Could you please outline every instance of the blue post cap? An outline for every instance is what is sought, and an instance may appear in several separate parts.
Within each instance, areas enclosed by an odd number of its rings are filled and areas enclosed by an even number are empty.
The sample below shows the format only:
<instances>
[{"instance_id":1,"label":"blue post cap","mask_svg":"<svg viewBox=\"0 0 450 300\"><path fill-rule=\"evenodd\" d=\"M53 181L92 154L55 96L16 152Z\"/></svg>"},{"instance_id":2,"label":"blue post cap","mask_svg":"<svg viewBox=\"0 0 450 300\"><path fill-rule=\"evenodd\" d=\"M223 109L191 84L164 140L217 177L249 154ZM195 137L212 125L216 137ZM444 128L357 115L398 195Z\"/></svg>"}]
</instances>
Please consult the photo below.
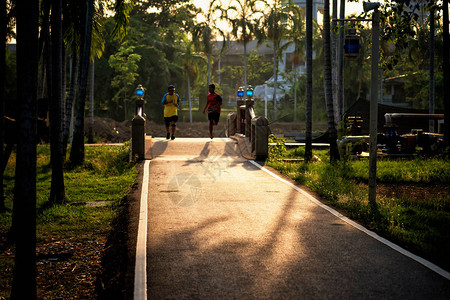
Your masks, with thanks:
<instances>
[{"instance_id":1,"label":"blue post cap","mask_svg":"<svg viewBox=\"0 0 450 300\"><path fill-rule=\"evenodd\" d=\"M136 95L140 98L142 98L144 95L144 89L140 83L136 89Z\"/></svg>"}]
</instances>

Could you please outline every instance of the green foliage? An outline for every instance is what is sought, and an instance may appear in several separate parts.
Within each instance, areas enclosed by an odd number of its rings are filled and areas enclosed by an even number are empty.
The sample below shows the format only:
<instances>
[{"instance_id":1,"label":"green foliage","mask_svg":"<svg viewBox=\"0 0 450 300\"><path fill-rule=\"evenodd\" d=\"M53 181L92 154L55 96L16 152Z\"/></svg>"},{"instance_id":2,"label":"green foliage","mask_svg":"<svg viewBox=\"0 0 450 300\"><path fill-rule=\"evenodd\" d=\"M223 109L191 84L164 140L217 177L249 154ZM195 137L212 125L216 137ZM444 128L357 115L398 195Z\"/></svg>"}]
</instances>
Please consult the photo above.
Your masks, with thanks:
<instances>
[{"instance_id":1,"label":"green foliage","mask_svg":"<svg viewBox=\"0 0 450 300\"><path fill-rule=\"evenodd\" d=\"M377 181L385 183L405 182L426 183L443 183L450 182L450 161L442 159L431 159L401 160L397 160L379 159L377 162ZM351 161L344 173L348 178L352 178L365 181L368 180L368 160Z\"/></svg>"},{"instance_id":2,"label":"green foliage","mask_svg":"<svg viewBox=\"0 0 450 300\"><path fill-rule=\"evenodd\" d=\"M141 55L133 53L135 47L131 46L129 47L121 46L115 54L110 56L109 61L110 65L116 73L116 75L111 82L111 86L120 88L124 86L128 87L133 85L138 74L136 72L138 68L138 63L141 59Z\"/></svg>"},{"instance_id":3,"label":"green foliage","mask_svg":"<svg viewBox=\"0 0 450 300\"><path fill-rule=\"evenodd\" d=\"M268 156L269 160L274 160L278 159L282 157L286 151L285 141L286 140L277 138L274 134L270 134L268 140L269 141Z\"/></svg>"},{"instance_id":4,"label":"green foliage","mask_svg":"<svg viewBox=\"0 0 450 300\"><path fill-rule=\"evenodd\" d=\"M254 86L262 84L273 75L273 63L263 60L263 56L258 54L256 50L251 50L248 55L247 59L248 67L247 71L248 83ZM236 92L240 85L241 86L244 81L243 75L244 73L244 66L227 66L221 70L221 76L228 87L230 87L230 92L224 96L234 96ZM243 55L240 55L242 59L243 61Z\"/></svg>"},{"instance_id":5,"label":"green foliage","mask_svg":"<svg viewBox=\"0 0 450 300\"><path fill-rule=\"evenodd\" d=\"M38 214L37 218L39 235L56 233L64 235L81 234L90 234L95 230L108 230L109 223L115 215L115 208L119 203L130 191L137 177L134 163L129 163L129 144L122 146L109 146L87 147L85 164L74 169L65 169L64 174L65 189L67 202L63 205L49 206L48 202L51 180L50 149L49 145L42 145L37 147L37 204ZM0 233L6 233L11 223L12 205L14 190L14 180L15 154L13 153L8 163L5 173L5 189L7 212L0 215ZM79 203L105 201L110 204L103 207L90 208L82 205L73 205Z\"/></svg>"},{"instance_id":6,"label":"green foliage","mask_svg":"<svg viewBox=\"0 0 450 300\"><path fill-rule=\"evenodd\" d=\"M134 165L133 163L129 161L130 142L126 142L123 146L112 146L106 151L100 147L89 147L89 151L87 152L86 157L88 160L89 169L90 169L97 174L106 176L110 176L121 175L129 171L130 167Z\"/></svg>"},{"instance_id":7,"label":"green foliage","mask_svg":"<svg viewBox=\"0 0 450 300\"><path fill-rule=\"evenodd\" d=\"M138 75L137 71L138 69L138 64L141 59L141 55L133 53L135 47L123 45L119 49L116 53L110 56L108 61L110 66L115 72L115 76L112 78L111 85L112 88L116 88L116 92L113 99L117 104L121 100L126 115L127 111L127 102L129 102L127 98L131 96L135 88L135 82Z\"/></svg>"}]
</instances>

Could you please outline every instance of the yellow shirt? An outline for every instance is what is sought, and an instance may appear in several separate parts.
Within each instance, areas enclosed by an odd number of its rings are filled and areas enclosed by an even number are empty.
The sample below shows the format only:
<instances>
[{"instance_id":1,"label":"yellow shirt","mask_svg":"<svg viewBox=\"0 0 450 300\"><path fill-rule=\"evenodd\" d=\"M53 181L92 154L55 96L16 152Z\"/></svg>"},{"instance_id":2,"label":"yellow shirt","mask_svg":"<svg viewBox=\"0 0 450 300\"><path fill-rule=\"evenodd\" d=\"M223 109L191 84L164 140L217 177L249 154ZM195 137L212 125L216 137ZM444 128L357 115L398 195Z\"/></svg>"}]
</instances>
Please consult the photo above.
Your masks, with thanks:
<instances>
[{"instance_id":1,"label":"yellow shirt","mask_svg":"<svg viewBox=\"0 0 450 300\"><path fill-rule=\"evenodd\" d=\"M164 117L178 116L177 115L177 108L176 104L180 101L178 101L179 97L177 94L169 95L171 94L166 94L163 98L162 102L166 101L167 102L162 104L164 104Z\"/></svg>"}]
</instances>

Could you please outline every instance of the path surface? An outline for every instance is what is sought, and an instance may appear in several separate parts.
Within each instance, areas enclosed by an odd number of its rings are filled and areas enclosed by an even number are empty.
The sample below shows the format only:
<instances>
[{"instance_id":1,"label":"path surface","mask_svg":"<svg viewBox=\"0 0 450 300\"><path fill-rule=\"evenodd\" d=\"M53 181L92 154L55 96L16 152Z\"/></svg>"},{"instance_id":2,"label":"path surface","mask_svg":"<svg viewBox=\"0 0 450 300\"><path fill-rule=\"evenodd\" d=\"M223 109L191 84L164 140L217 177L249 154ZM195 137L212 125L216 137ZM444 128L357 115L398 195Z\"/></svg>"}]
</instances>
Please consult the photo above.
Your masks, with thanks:
<instances>
[{"instance_id":1,"label":"path surface","mask_svg":"<svg viewBox=\"0 0 450 300\"><path fill-rule=\"evenodd\" d=\"M301 193L256 167L241 157L234 141L227 139L198 139L178 138L173 141L153 138L149 171L147 262L148 262L148 299L371 299L450 299L450 281L356 229L312 202Z\"/></svg>"}]
</instances>

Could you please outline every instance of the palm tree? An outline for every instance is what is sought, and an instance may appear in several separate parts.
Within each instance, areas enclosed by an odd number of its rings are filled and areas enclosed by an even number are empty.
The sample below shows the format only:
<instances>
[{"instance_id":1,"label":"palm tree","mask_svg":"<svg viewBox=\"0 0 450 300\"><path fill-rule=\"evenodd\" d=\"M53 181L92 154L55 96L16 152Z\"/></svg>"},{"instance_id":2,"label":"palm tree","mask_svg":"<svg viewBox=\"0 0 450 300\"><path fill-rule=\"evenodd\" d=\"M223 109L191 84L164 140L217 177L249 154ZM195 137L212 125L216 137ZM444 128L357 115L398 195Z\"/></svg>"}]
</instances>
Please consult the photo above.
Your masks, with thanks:
<instances>
[{"instance_id":1,"label":"palm tree","mask_svg":"<svg viewBox=\"0 0 450 300\"><path fill-rule=\"evenodd\" d=\"M208 82L207 80L208 86L211 82L211 58L214 44L213 40L216 36L215 32L222 36L224 42L223 42L221 51L225 50L226 41L225 34L220 28L215 25L214 18L214 13L219 10L221 6L217 2L217 0L213 0L215 1L211 1L209 9L205 16L205 21L195 25L193 32L193 37L192 39L197 49L201 49L201 51L207 56L208 66Z\"/></svg>"},{"instance_id":2,"label":"palm tree","mask_svg":"<svg viewBox=\"0 0 450 300\"><path fill-rule=\"evenodd\" d=\"M227 9L220 8L222 12L222 18L228 21L232 27L231 33L235 38L243 43L244 51L244 89L247 89L247 44L250 40L256 31L257 26L258 26L256 18L262 14L262 10L258 7L264 5L264 2L260 0L233 0Z\"/></svg>"},{"instance_id":3,"label":"palm tree","mask_svg":"<svg viewBox=\"0 0 450 300\"><path fill-rule=\"evenodd\" d=\"M290 30L288 32L288 39L291 40L295 47L294 52L294 58L293 62L294 72L294 116L293 121L296 122L297 111L296 113L297 105L297 68L300 64L301 61L304 61L305 49L305 37L303 33L303 19L302 12L299 7L290 0L289 3Z\"/></svg>"},{"instance_id":4,"label":"palm tree","mask_svg":"<svg viewBox=\"0 0 450 300\"><path fill-rule=\"evenodd\" d=\"M313 33L312 10L313 7L312 2L314 0L306 0L306 131L305 160L309 162L312 158L312 47L313 43L312 34Z\"/></svg>"},{"instance_id":5,"label":"palm tree","mask_svg":"<svg viewBox=\"0 0 450 300\"><path fill-rule=\"evenodd\" d=\"M83 33L80 61L80 76L79 89L77 103L77 111L70 157L70 161L75 164L81 164L84 160L84 109L86 97L87 83L88 74L91 43L92 31L92 22L94 7L94 0L88 0L87 2L84 35Z\"/></svg>"},{"instance_id":6,"label":"palm tree","mask_svg":"<svg viewBox=\"0 0 450 300\"><path fill-rule=\"evenodd\" d=\"M62 24L61 20L62 12L62 0L52 0L51 26L52 62L52 88L50 104L51 154L52 176L51 184L50 201L52 203L62 203L65 197L64 187L63 166L63 149L62 94Z\"/></svg>"},{"instance_id":7,"label":"palm tree","mask_svg":"<svg viewBox=\"0 0 450 300\"><path fill-rule=\"evenodd\" d=\"M443 52L443 62L444 84L443 82L444 90L443 94L444 104L444 114L445 118L444 123L444 140L446 144L448 150L450 147L450 59L448 53L448 49L450 48L449 27L449 12L448 7L449 3L448 0L444 0L443 3ZM448 155L450 156L450 151L448 151Z\"/></svg>"},{"instance_id":8,"label":"palm tree","mask_svg":"<svg viewBox=\"0 0 450 300\"><path fill-rule=\"evenodd\" d=\"M9 143L5 149L3 149L4 143L8 141L5 136L5 121L4 117L5 111L5 105L6 81L5 72L0 72L0 162L0 213L5 212L6 210L4 199L3 175L9 157L13 147L13 143ZM12 20L15 13L15 2L9 0L5 1L1 1L0 6L0 70L6 70L6 42L12 31Z\"/></svg>"},{"instance_id":9,"label":"palm tree","mask_svg":"<svg viewBox=\"0 0 450 300\"><path fill-rule=\"evenodd\" d=\"M65 106L65 117L64 121L63 142L63 149L64 153L63 156L66 157L66 151L68 143L71 125L73 117L73 101L75 97L76 88L78 84L78 65L79 67L78 57L76 54L76 50L74 50L71 55L71 59L70 62L71 66L70 71L69 92L66 99Z\"/></svg>"},{"instance_id":10,"label":"palm tree","mask_svg":"<svg viewBox=\"0 0 450 300\"><path fill-rule=\"evenodd\" d=\"M100 35L94 34L101 32L99 19L102 14L95 11L94 0L88 0L85 12L86 16L83 24L84 28L81 35L79 78L79 84L77 96L77 110L70 156L70 161L75 164L81 164L84 160L84 108L87 92L87 85L89 70L89 60L93 61L93 56L91 52L91 45L98 45L92 48L98 58L103 50L103 42ZM114 4L115 12L116 26L114 30L113 36L123 37L126 33L126 28L131 10L136 2L136 0L129 1L119 0ZM92 30L97 28L99 30Z\"/></svg>"},{"instance_id":11,"label":"palm tree","mask_svg":"<svg viewBox=\"0 0 450 300\"><path fill-rule=\"evenodd\" d=\"M39 1L16 1L17 15L17 75L18 81L17 118L17 141L15 187L13 209L13 227L16 243L15 263L11 295L11 299L36 299L37 295L36 288L36 160L37 102L38 45L38 31Z\"/></svg>"},{"instance_id":12,"label":"palm tree","mask_svg":"<svg viewBox=\"0 0 450 300\"><path fill-rule=\"evenodd\" d=\"M274 120L277 120L277 103L276 99L278 70L278 61L284 49L288 47L290 43L284 42L283 40L287 35L288 30L287 21L289 17L289 13L286 10L282 0L276 0L271 7L269 12L264 15L260 28L262 29L257 36L260 44L261 43L266 40L272 41L273 53L274 72L273 76L274 80L273 100L274 110Z\"/></svg>"},{"instance_id":13,"label":"palm tree","mask_svg":"<svg viewBox=\"0 0 450 300\"><path fill-rule=\"evenodd\" d=\"M0 6L0 70L6 70L6 38L7 22L6 1L1 1ZM4 130L4 109L5 87L5 72L0 72L0 159L3 160L3 152ZM6 210L5 206L4 197L3 176L3 172L0 167L0 214Z\"/></svg>"},{"instance_id":14,"label":"palm tree","mask_svg":"<svg viewBox=\"0 0 450 300\"><path fill-rule=\"evenodd\" d=\"M429 14L429 66L430 64L429 71L429 113L433 115L435 111L434 107L435 101L435 82L434 75L435 67L434 63L435 45L435 8L431 6ZM434 133L434 120L430 120L429 125L429 131Z\"/></svg>"},{"instance_id":15,"label":"palm tree","mask_svg":"<svg viewBox=\"0 0 450 300\"><path fill-rule=\"evenodd\" d=\"M332 77L332 93L334 110L334 114L335 124L338 125L340 118L340 112L338 92L338 78L337 49L338 44L336 32L337 23L336 18L337 20L337 0L333 0L333 8L332 17L333 15L331 34L331 48L332 52L331 55Z\"/></svg>"},{"instance_id":16,"label":"palm tree","mask_svg":"<svg viewBox=\"0 0 450 300\"><path fill-rule=\"evenodd\" d=\"M190 122L192 123L192 114L191 93L191 79L199 73L199 66L204 62L204 58L198 54L194 53L194 43L190 41L185 37L183 37L183 51L181 55L182 62L183 68L187 78L188 98L190 118Z\"/></svg>"},{"instance_id":17,"label":"palm tree","mask_svg":"<svg viewBox=\"0 0 450 300\"><path fill-rule=\"evenodd\" d=\"M324 7L324 23L323 27L324 35L323 39L324 47L324 74L325 96L326 105L327 109L327 114L328 132L330 147L330 161L334 161L339 159L339 153L337 147L337 132L335 124L333 104L331 74L331 59L330 36L330 9L329 0L325 0Z\"/></svg>"}]
</instances>

